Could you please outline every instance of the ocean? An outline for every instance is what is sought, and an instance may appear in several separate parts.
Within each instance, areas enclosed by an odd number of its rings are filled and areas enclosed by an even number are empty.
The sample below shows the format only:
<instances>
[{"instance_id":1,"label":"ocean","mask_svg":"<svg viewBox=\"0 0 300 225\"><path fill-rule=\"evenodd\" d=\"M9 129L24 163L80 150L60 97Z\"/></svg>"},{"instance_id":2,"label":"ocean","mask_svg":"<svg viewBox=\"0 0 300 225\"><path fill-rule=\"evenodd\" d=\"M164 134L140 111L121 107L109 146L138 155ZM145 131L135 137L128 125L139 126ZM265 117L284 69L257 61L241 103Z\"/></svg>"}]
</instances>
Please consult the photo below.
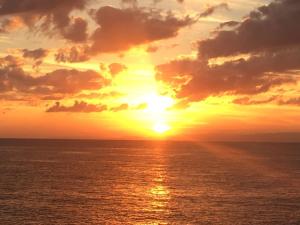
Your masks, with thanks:
<instances>
[{"instance_id":1,"label":"ocean","mask_svg":"<svg viewBox=\"0 0 300 225\"><path fill-rule=\"evenodd\" d=\"M219 225L300 225L300 143L205 143L146 141L97 141L63 140L11 140L0 140L0 225L23 225L112 224L139 224Z\"/></svg>"}]
</instances>

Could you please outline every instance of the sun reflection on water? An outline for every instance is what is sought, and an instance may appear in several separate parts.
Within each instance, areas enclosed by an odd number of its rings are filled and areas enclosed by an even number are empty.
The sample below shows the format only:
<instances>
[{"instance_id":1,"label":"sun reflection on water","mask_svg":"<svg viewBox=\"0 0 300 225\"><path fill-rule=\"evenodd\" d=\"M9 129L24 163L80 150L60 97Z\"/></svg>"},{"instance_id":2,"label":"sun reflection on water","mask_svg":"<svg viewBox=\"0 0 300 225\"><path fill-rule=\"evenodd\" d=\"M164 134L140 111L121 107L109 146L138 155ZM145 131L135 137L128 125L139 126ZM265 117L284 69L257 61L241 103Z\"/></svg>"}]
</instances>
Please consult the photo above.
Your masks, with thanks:
<instances>
[{"instance_id":1,"label":"sun reflection on water","mask_svg":"<svg viewBox=\"0 0 300 225\"><path fill-rule=\"evenodd\" d=\"M143 189L142 197L145 201L144 202L143 208L140 209L146 217L144 217L142 222L141 220L134 225L148 225L169 224L169 217L171 213L170 206L171 194L171 190L169 187L169 180L168 175L166 158L164 156L164 148L158 147L152 149L152 153L155 152L154 157L150 160L153 162L149 165L149 169L145 172L147 175L147 183Z\"/></svg>"},{"instance_id":2,"label":"sun reflection on water","mask_svg":"<svg viewBox=\"0 0 300 225\"><path fill-rule=\"evenodd\" d=\"M168 211L167 207L170 197L170 192L168 188L165 184L166 175L164 170L163 168L159 168L157 172L155 177L152 179L153 183L148 192L151 198L151 207L153 211L160 212L166 212Z\"/></svg>"}]
</instances>

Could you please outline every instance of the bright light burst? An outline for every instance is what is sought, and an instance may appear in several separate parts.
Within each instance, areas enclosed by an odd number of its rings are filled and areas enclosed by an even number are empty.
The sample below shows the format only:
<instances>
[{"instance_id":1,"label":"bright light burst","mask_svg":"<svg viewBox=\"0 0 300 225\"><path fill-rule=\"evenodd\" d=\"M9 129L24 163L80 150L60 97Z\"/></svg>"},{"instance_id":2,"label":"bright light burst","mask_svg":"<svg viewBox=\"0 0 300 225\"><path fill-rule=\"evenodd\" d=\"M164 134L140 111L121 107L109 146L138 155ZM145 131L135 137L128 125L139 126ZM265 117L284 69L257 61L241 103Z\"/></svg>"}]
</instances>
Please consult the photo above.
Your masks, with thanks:
<instances>
[{"instance_id":1,"label":"bright light burst","mask_svg":"<svg viewBox=\"0 0 300 225\"><path fill-rule=\"evenodd\" d=\"M160 122L156 122L158 123L154 124L153 129L156 133L162 134L168 131L169 129L170 131L170 126L167 125L167 124Z\"/></svg>"}]
</instances>

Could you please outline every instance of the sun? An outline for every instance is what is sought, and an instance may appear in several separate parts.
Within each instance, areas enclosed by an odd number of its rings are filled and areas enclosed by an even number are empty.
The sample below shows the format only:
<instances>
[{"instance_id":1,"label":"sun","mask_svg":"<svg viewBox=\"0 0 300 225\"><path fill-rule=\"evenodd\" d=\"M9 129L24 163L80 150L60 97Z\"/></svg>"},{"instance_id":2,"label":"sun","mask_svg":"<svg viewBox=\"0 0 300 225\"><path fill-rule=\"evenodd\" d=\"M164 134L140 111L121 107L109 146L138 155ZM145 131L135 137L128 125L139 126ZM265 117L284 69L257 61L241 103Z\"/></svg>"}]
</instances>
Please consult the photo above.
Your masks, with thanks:
<instances>
[{"instance_id":1,"label":"sun","mask_svg":"<svg viewBox=\"0 0 300 225\"><path fill-rule=\"evenodd\" d=\"M156 93L152 93L150 94L149 94L144 97L147 104L146 112L148 116L148 120L152 121L153 127L152 125L152 130L157 134L161 135L164 134L172 128L168 125L168 108L172 106L174 104L174 100L171 98L167 96L163 96Z\"/></svg>"},{"instance_id":2,"label":"sun","mask_svg":"<svg viewBox=\"0 0 300 225\"><path fill-rule=\"evenodd\" d=\"M167 124L160 122L156 122L158 123L154 124L153 129L156 133L161 134L165 133L170 130L170 126L167 125Z\"/></svg>"}]
</instances>

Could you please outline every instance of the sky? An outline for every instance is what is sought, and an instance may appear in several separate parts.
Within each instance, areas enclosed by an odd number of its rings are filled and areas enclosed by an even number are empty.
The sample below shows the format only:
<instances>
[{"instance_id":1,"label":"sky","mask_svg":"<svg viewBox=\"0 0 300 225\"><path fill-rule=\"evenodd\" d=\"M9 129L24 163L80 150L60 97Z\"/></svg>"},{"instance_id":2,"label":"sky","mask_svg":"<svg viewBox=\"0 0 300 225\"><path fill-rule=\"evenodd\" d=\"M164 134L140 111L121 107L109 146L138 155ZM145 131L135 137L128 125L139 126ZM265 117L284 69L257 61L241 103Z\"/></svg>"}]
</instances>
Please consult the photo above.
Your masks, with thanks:
<instances>
[{"instance_id":1,"label":"sky","mask_svg":"<svg viewBox=\"0 0 300 225\"><path fill-rule=\"evenodd\" d=\"M296 140L300 137L300 26L300 1L293 0L132 0L0 0L0 138L66 138L99 139L161 139L184 140Z\"/></svg>"}]
</instances>

